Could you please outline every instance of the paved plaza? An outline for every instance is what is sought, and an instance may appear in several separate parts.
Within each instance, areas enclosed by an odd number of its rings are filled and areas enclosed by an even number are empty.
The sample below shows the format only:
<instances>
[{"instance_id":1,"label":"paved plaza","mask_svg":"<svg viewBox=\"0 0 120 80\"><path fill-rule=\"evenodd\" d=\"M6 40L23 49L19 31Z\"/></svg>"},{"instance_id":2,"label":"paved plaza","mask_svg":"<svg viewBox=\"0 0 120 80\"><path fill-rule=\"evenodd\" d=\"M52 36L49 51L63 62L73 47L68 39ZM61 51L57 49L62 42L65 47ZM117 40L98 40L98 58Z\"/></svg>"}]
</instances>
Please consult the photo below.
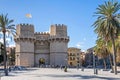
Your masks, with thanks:
<instances>
[{"instance_id":1,"label":"paved plaza","mask_svg":"<svg viewBox=\"0 0 120 80\"><path fill-rule=\"evenodd\" d=\"M68 72L64 72L64 70L51 68L31 68L25 71L13 71L9 73L9 76L3 76L2 75L1 80L120 80L120 73L118 73L118 75L113 74L115 73L110 73L110 71L107 71L99 70L97 75L96 76L93 72L93 69L84 69L84 71L81 71L81 69L77 70L78 69L68 69Z\"/></svg>"}]
</instances>

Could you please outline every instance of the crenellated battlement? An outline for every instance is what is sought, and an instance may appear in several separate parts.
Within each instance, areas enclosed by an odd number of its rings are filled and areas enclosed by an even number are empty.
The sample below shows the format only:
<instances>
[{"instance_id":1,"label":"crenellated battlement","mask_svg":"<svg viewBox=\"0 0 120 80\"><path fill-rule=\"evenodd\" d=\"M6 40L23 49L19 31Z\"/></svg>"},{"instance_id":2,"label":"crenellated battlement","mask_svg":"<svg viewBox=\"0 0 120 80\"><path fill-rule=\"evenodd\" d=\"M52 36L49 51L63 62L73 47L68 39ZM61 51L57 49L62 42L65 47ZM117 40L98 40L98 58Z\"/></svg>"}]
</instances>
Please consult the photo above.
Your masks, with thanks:
<instances>
[{"instance_id":1,"label":"crenellated battlement","mask_svg":"<svg viewBox=\"0 0 120 80\"><path fill-rule=\"evenodd\" d=\"M63 24L54 24L56 25L51 25L50 31L50 35L65 36L67 36L67 26Z\"/></svg>"},{"instance_id":2,"label":"crenellated battlement","mask_svg":"<svg viewBox=\"0 0 120 80\"><path fill-rule=\"evenodd\" d=\"M18 31L16 31L18 35L18 36L25 37L33 37L34 35L34 26L32 24L28 24L22 23L24 24L19 24L17 25L17 29L16 30Z\"/></svg>"},{"instance_id":3,"label":"crenellated battlement","mask_svg":"<svg viewBox=\"0 0 120 80\"><path fill-rule=\"evenodd\" d=\"M49 35L49 32L35 32L35 35Z\"/></svg>"},{"instance_id":4,"label":"crenellated battlement","mask_svg":"<svg viewBox=\"0 0 120 80\"><path fill-rule=\"evenodd\" d=\"M55 24L56 27L66 27L66 25L62 24Z\"/></svg>"},{"instance_id":5,"label":"crenellated battlement","mask_svg":"<svg viewBox=\"0 0 120 80\"><path fill-rule=\"evenodd\" d=\"M28 30L32 32L34 32L34 25L30 24L26 24L24 23L22 24L18 24L17 27L18 28L21 30Z\"/></svg>"},{"instance_id":6,"label":"crenellated battlement","mask_svg":"<svg viewBox=\"0 0 120 80\"><path fill-rule=\"evenodd\" d=\"M67 28L67 26L63 24L53 24L55 25L51 25L51 27L56 27L58 29L63 29L63 30Z\"/></svg>"},{"instance_id":7,"label":"crenellated battlement","mask_svg":"<svg viewBox=\"0 0 120 80\"><path fill-rule=\"evenodd\" d=\"M17 24L20 25L22 27L28 26L26 27L31 26L33 27L33 25L32 24L24 23L19 23L21 24Z\"/></svg>"}]
</instances>

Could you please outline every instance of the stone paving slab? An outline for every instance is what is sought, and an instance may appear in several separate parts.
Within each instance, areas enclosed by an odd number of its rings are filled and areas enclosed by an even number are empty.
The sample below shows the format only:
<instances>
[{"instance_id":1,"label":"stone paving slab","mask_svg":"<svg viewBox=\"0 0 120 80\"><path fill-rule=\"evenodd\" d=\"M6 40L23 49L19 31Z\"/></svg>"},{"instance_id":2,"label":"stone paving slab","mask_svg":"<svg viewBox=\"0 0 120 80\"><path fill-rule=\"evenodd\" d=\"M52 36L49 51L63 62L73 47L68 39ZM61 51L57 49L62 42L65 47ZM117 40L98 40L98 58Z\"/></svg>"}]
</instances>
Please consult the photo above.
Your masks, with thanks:
<instances>
[{"instance_id":1,"label":"stone paving slab","mask_svg":"<svg viewBox=\"0 0 120 80\"><path fill-rule=\"evenodd\" d=\"M84 69L84 71L81 71L81 69L77 70L78 69L68 69L68 72L63 72L65 71L60 69L46 68L31 68L25 71L13 71L9 73L9 76L3 76L2 75L1 80L120 80L120 74L119 72L116 76L114 73L110 73L110 71L107 71L99 70L97 76L95 73L94 75L94 70L92 69Z\"/></svg>"}]
</instances>

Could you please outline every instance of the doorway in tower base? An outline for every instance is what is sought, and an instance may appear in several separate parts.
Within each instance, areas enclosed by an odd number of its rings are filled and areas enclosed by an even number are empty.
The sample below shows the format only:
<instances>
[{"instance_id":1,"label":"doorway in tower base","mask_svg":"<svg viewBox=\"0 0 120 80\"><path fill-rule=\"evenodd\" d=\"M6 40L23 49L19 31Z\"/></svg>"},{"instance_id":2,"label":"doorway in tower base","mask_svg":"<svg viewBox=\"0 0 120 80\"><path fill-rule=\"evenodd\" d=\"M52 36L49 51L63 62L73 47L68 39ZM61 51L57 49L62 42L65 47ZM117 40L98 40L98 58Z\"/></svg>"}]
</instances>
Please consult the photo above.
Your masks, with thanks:
<instances>
[{"instance_id":1,"label":"doorway in tower base","mask_svg":"<svg viewBox=\"0 0 120 80\"><path fill-rule=\"evenodd\" d=\"M44 67L45 65L45 59L44 58L40 58L39 61L39 67Z\"/></svg>"}]
</instances>

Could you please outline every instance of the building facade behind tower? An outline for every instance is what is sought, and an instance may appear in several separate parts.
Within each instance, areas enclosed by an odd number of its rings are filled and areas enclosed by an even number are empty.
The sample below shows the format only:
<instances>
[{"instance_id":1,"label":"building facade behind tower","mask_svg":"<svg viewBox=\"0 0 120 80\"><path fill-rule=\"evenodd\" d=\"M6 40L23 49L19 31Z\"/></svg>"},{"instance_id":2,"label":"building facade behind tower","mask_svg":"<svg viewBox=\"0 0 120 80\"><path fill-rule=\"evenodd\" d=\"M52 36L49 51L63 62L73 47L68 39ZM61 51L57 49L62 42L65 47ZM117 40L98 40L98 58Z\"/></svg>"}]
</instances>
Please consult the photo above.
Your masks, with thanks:
<instances>
[{"instance_id":1,"label":"building facade behind tower","mask_svg":"<svg viewBox=\"0 0 120 80\"><path fill-rule=\"evenodd\" d=\"M44 64L47 65L67 65L67 50L68 46L69 38L67 35L67 29L66 25L54 24L56 25L51 25L50 30L50 32L34 32L34 27L33 25L23 24L19 24L16 29L17 35L15 38L16 46L16 65L31 66L37 66L39 65L39 61L42 59L44 60Z\"/></svg>"}]
</instances>

